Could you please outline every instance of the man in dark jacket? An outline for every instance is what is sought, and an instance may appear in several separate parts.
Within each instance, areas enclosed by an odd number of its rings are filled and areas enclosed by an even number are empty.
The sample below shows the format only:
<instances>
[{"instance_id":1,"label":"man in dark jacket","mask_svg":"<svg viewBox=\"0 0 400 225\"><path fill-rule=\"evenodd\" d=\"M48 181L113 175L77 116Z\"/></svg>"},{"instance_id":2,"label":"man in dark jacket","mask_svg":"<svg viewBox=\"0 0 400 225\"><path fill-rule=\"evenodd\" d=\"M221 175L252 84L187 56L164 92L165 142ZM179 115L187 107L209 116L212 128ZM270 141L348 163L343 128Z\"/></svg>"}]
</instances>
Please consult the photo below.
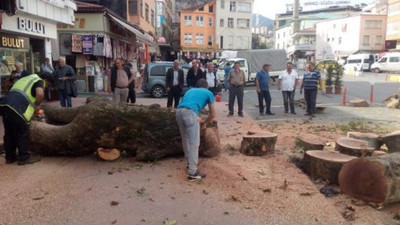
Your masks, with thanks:
<instances>
[{"instance_id":1,"label":"man in dark jacket","mask_svg":"<svg viewBox=\"0 0 400 225\"><path fill-rule=\"evenodd\" d=\"M187 85L189 88L193 88L196 87L196 84L199 79L204 78L205 78L202 71L201 70L198 66L198 62L199 63L195 58L192 62L192 68L190 68L187 74Z\"/></svg>"},{"instance_id":2,"label":"man in dark jacket","mask_svg":"<svg viewBox=\"0 0 400 225\"><path fill-rule=\"evenodd\" d=\"M123 66L123 63L121 59L117 59L114 62L115 67L111 68L111 75L109 92L114 94L113 95L113 101L118 102L126 102L127 99L129 95L129 85L132 83L134 78L129 67Z\"/></svg>"},{"instance_id":3,"label":"man in dark jacket","mask_svg":"<svg viewBox=\"0 0 400 225\"><path fill-rule=\"evenodd\" d=\"M68 80L76 81L76 76L73 68L70 66L66 64L66 60L64 57L60 57L59 60L59 67L56 71L55 76L56 74L56 78L55 80L58 90L59 97L61 106L64 107L72 107L72 102L71 97L68 93L67 84Z\"/></svg>"},{"instance_id":4,"label":"man in dark jacket","mask_svg":"<svg viewBox=\"0 0 400 225\"><path fill-rule=\"evenodd\" d=\"M179 68L179 64L180 64L178 60L175 60L172 68L169 69L166 74L166 90L168 93L168 98L167 107L170 108L172 107L173 100L175 101L174 104L174 108L177 108L180 99L184 84L184 75L183 70Z\"/></svg>"}]
</instances>

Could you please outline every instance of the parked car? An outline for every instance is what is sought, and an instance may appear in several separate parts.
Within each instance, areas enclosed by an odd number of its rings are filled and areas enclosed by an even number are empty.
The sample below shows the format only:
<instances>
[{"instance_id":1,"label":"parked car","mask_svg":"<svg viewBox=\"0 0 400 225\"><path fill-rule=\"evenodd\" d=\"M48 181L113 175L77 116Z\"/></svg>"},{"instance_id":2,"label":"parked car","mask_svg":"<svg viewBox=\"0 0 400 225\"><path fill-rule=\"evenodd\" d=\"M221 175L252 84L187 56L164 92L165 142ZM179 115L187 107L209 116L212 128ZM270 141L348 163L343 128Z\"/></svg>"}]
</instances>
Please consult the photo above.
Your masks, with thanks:
<instances>
[{"instance_id":1,"label":"parked car","mask_svg":"<svg viewBox=\"0 0 400 225\"><path fill-rule=\"evenodd\" d=\"M377 62L371 65L371 70L377 73L382 72L380 71L396 72L400 72L400 53L396 53L398 52L394 53L388 53L384 56Z\"/></svg>"},{"instance_id":2,"label":"parked car","mask_svg":"<svg viewBox=\"0 0 400 225\"><path fill-rule=\"evenodd\" d=\"M369 71L371 67L371 66L375 61L375 56L371 54L353 54L355 55L351 55L348 57L344 66L344 69L347 71Z\"/></svg>"}]
</instances>

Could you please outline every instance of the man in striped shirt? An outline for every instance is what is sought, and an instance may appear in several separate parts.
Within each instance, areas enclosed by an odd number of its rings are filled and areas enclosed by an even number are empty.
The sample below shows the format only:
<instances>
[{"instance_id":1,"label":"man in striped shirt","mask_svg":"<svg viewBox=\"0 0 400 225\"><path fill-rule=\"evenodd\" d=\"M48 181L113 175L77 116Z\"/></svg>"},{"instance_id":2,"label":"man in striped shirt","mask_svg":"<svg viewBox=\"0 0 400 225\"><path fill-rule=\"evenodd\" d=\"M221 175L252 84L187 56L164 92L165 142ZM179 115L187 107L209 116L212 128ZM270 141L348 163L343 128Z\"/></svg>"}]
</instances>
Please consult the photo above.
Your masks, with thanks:
<instances>
[{"instance_id":1,"label":"man in striped shirt","mask_svg":"<svg viewBox=\"0 0 400 225\"><path fill-rule=\"evenodd\" d=\"M307 112L305 116L315 117L314 115L316 112L316 101L318 90L318 83L320 89L322 86L321 79L321 75L319 71L318 70L314 70L312 62L308 62L306 68L300 90L300 94L302 94L304 87L304 95L307 107Z\"/></svg>"}]
</instances>

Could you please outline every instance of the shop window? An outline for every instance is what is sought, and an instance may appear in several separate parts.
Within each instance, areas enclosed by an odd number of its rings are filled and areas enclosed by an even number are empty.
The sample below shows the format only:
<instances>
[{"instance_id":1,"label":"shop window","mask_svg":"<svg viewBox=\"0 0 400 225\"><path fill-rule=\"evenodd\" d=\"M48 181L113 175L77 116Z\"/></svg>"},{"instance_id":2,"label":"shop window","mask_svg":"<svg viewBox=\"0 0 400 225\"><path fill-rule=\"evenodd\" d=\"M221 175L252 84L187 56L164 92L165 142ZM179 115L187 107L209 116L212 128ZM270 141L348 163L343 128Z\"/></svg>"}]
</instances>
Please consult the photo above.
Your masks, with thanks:
<instances>
[{"instance_id":1,"label":"shop window","mask_svg":"<svg viewBox=\"0 0 400 225\"><path fill-rule=\"evenodd\" d=\"M233 28L234 26L233 27L234 21L233 23L234 19L232 18L228 18L228 26L229 28Z\"/></svg>"}]
</instances>

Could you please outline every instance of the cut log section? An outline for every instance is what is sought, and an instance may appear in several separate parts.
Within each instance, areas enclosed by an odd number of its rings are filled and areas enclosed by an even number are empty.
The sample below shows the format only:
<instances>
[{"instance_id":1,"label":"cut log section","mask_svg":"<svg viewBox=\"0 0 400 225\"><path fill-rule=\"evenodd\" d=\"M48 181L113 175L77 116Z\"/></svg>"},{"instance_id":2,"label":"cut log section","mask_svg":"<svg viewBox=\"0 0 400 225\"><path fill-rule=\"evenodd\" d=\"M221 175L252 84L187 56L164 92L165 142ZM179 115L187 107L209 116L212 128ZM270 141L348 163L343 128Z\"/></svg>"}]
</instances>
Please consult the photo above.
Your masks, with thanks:
<instances>
[{"instance_id":1,"label":"cut log section","mask_svg":"<svg viewBox=\"0 0 400 225\"><path fill-rule=\"evenodd\" d=\"M391 133L382 137L382 141L386 144L389 153L398 152L400 152L400 131L396 131L398 132Z\"/></svg>"},{"instance_id":2,"label":"cut log section","mask_svg":"<svg viewBox=\"0 0 400 225\"><path fill-rule=\"evenodd\" d=\"M400 98L399 94L395 93L397 94L395 94L391 96L390 96L384 100L384 102L387 107L387 108L396 109L400 109Z\"/></svg>"},{"instance_id":3,"label":"cut log section","mask_svg":"<svg viewBox=\"0 0 400 225\"><path fill-rule=\"evenodd\" d=\"M372 155L373 156L378 156L387 155L388 153L384 151L374 151Z\"/></svg>"},{"instance_id":4,"label":"cut log section","mask_svg":"<svg viewBox=\"0 0 400 225\"><path fill-rule=\"evenodd\" d=\"M400 153L398 152L382 156L361 158L352 160L343 166L339 174L339 184L344 193L355 198L368 202L383 204L386 204L400 201Z\"/></svg>"},{"instance_id":5,"label":"cut log section","mask_svg":"<svg viewBox=\"0 0 400 225\"><path fill-rule=\"evenodd\" d=\"M201 136L203 137L201 140L199 149L199 153L201 156L210 157L216 156L220 154L221 149L220 148L220 144L219 133L217 127L209 127L211 128L201 130Z\"/></svg>"},{"instance_id":6,"label":"cut log section","mask_svg":"<svg viewBox=\"0 0 400 225\"><path fill-rule=\"evenodd\" d=\"M371 156L375 149L368 146L368 142L363 140L359 140L350 138L345 138L343 137L336 140L335 150L340 152L341 153L353 156L362 157L367 156Z\"/></svg>"},{"instance_id":7,"label":"cut log section","mask_svg":"<svg viewBox=\"0 0 400 225\"><path fill-rule=\"evenodd\" d=\"M361 140L367 141L369 146L377 150L379 150L381 147L383 143L380 138L380 135L375 134L371 133L352 132L348 132L347 134L347 138L351 138Z\"/></svg>"},{"instance_id":8,"label":"cut log section","mask_svg":"<svg viewBox=\"0 0 400 225\"><path fill-rule=\"evenodd\" d=\"M324 180L328 180L332 184L338 184L338 175L343 165L351 160L356 158L356 157L343 154L333 151L329 151L311 150L306 152L304 155L302 166L303 171L308 174L311 178L316 179L320 178Z\"/></svg>"},{"instance_id":9,"label":"cut log section","mask_svg":"<svg viewBox=\"0 0 400 225\"><path fill-rule=\"evenodd\" d=\"M102 159L106 161L113 161L119 158L120 156L121 155L119 150L115 149L108 149L98 148L97 150L98 156Z\"/></svg>"},{"instance_id":10,"label":"cut log section","mask_svg":"<svg viewBox=\"0 0 400 225\"><path fill-rule=\"evenodd\" d=\"M357 107L369 107L369 103L364 99L351 99L353 100L349 100L349 103L352 105L350 106Z\"/></svg>"},{"instance_id":11,"label":"cut log section","mask_svg":"<svg viewBox=\"0 0 400 225\"><path fill-rule=\"evenodd\" d=\"M295 143L295 144L297 148L301 148L304 150L323 150L325 143L320 137L314 135L310 135L306 134L306 135L299 137L296 138Z\"/></svg>"},{"instance_id":12,"label":"cut log section","mask_svg":"<svg viewBox=\"0 0 400 225\"><path fill-rule=\"evenodd\" d=\"M243 136L243 140L242 140L240 152L243 154L250 156L261 156L265 155L269 153L273 153L275 149L275 145L277 140L277 134L270 133L264 132L248 132L248 134Z\"/></svg>"}]
</instances>

